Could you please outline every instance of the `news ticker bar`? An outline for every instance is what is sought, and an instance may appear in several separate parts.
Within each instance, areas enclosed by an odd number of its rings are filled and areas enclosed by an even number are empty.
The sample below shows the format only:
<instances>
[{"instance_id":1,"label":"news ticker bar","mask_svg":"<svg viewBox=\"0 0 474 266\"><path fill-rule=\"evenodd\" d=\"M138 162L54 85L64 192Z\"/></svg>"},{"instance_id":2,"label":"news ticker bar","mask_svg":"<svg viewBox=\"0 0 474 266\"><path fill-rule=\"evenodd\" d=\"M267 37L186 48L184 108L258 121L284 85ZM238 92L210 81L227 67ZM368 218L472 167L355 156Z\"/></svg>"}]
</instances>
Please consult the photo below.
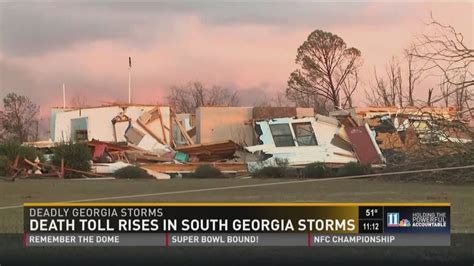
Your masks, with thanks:
<instances>
[{"instance_id":1,"label":"news ticker bar","mask_svg":"<svg viewBox=\"0 0 474 266\"><path fill-rule=\"evenodd\" d=\"M24 246L222 246L450 246L450 203L444 203L276 203L92 203L30 203L24 205Z\"/></svg>"}]
</instances>

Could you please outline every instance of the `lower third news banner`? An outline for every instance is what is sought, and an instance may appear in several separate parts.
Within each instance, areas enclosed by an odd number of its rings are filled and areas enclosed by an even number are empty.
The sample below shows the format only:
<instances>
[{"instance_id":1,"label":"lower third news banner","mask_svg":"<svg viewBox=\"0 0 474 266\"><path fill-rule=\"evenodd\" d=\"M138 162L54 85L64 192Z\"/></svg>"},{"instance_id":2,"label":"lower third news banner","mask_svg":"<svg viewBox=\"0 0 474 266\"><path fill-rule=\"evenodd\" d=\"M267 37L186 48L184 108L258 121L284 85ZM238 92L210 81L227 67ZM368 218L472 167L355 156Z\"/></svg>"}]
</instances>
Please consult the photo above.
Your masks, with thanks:
<instances>
[{"instance_id":1,"label":"lower third news banner","mask_svg":"<svg viewBox=\"0 0 474 266\"><path fill-rule=\"evenodd\" d=\"M30 203L24 205L24 245L28 247L43 246L215 246L450 246L450 203L385 204L367 203L362 204L342 203L297 203L293 204L218 203L148 203L144 204L120 203L65 204L43 203Z\"/></svg>"}]
</instances>

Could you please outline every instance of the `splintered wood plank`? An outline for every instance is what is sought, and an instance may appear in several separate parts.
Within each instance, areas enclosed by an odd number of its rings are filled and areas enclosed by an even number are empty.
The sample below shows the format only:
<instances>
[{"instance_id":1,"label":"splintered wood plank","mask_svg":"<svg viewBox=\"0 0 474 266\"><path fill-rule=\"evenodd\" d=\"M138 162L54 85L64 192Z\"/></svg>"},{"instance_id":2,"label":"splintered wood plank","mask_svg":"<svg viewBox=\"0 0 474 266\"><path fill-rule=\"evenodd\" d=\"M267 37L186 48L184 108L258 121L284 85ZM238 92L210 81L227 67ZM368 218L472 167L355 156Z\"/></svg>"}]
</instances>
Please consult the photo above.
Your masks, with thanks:
<instances>
[{"instance_id":1,"label":"splintered wood plank","mask_svg":"<svg viewBox=\"0 0 474 266\"><path fill-rule=\"evenodd\" d=\"M193 172L200 166L204 163L195 163L177 164L158 163L154 164L145 164L140 167L163 173L188 173ZM232 173L241 172L247 172L247 168L246 164L242 163L206 163L218 169L222 172Z\"/></svg>"}]
</instances>

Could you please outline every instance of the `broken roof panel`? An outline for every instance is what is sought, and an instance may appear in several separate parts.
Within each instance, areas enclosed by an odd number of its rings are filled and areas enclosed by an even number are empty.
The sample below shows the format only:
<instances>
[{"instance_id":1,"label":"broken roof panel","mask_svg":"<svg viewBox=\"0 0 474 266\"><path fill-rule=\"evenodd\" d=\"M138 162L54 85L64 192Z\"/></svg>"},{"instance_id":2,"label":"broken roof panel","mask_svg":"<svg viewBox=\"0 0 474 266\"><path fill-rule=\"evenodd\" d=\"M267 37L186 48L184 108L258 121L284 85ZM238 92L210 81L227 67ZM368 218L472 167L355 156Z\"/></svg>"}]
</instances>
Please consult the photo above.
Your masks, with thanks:
<instances>
[{"instance_id":1,"label":"broken roof panel","mask_svg":"<svg viewBox=\"0 0 474 266\"><path fill-rule=\"evenodd\" d=\"M359 161L364 164L369 165L376 164L380 164L384 163L382 158L381 153L368 130L367 123L366 126L352 127L346 127L345 130Z\"/></svg>"}]
</instances>

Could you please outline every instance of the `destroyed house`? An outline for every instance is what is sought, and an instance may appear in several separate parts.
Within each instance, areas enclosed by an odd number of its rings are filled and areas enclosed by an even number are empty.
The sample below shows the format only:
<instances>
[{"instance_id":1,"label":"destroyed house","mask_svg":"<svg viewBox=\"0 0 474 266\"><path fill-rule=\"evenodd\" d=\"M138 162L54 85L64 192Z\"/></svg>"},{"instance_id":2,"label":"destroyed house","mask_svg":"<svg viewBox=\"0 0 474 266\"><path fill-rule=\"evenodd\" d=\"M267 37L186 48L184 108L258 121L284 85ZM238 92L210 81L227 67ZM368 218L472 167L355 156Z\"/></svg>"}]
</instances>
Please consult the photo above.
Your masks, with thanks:
<instances>
[{"instance_id":1,"label":"destroyed house","mask_svg":"<svg viewBox=\"0 0 474 266\"><path fill-rule=\"evenodd\" d=\"M368 165L383 165L385 160L375 140L375 134L366 124L359 126L353 119L342 122L336 118L315 114L313 108L279 107L198 107L196 114L173 114L169 106L115 104L113 105L75 109L52 109L51 138L54 142L70 141L75 142L87 141L93 152L94 169L99 173L107 173L118 167L123 167L124 163L145 163L141 166L151 171L168 173L190 171L203 163L211 163L223 171L252 171L267 166L272 166L282 161L294 168L317 162L333 167L338 167L350 162L358 162Z\"/></svg>"},{"instance_id":2,"label":"destroyed house","mask_svg":"<svg viewBox=\"0 0 474 266\"><path fill-rule=\"evenodd\" d=\"M171 131L170 106L145 105L127 104L115 104L103 106L71 109L52 108L50 136L53 142L73 142L97 140L107 142L128 142L143 149L152 150L156 147L171 144Z\"/></svg>"},{"instance_id":3,"label":"destroyed house","mask_svg":"<svg viewBox=\"0 0 474 266\"><path fill-rule=\"evenodd\" d=\"M315 162L320 162L329 165L337 166L350 162L355 162L359 161L365 164L380 164L384 161L383 157L374 140L374 136L367 131L367 127L345 127L346 131L340 129L344 127L337 119L320 115L313 117L299 118L280 118L261 121L256 122L255 130L259 145L247 147L246 150L252 153L256 153L262 155L262 162L249 163L249 168L259 168L263 166L278 164L278 161L284 161L291 166L300 166ZM340 132L345 132L342 137Z\"/></svg>"}]
</instances>

